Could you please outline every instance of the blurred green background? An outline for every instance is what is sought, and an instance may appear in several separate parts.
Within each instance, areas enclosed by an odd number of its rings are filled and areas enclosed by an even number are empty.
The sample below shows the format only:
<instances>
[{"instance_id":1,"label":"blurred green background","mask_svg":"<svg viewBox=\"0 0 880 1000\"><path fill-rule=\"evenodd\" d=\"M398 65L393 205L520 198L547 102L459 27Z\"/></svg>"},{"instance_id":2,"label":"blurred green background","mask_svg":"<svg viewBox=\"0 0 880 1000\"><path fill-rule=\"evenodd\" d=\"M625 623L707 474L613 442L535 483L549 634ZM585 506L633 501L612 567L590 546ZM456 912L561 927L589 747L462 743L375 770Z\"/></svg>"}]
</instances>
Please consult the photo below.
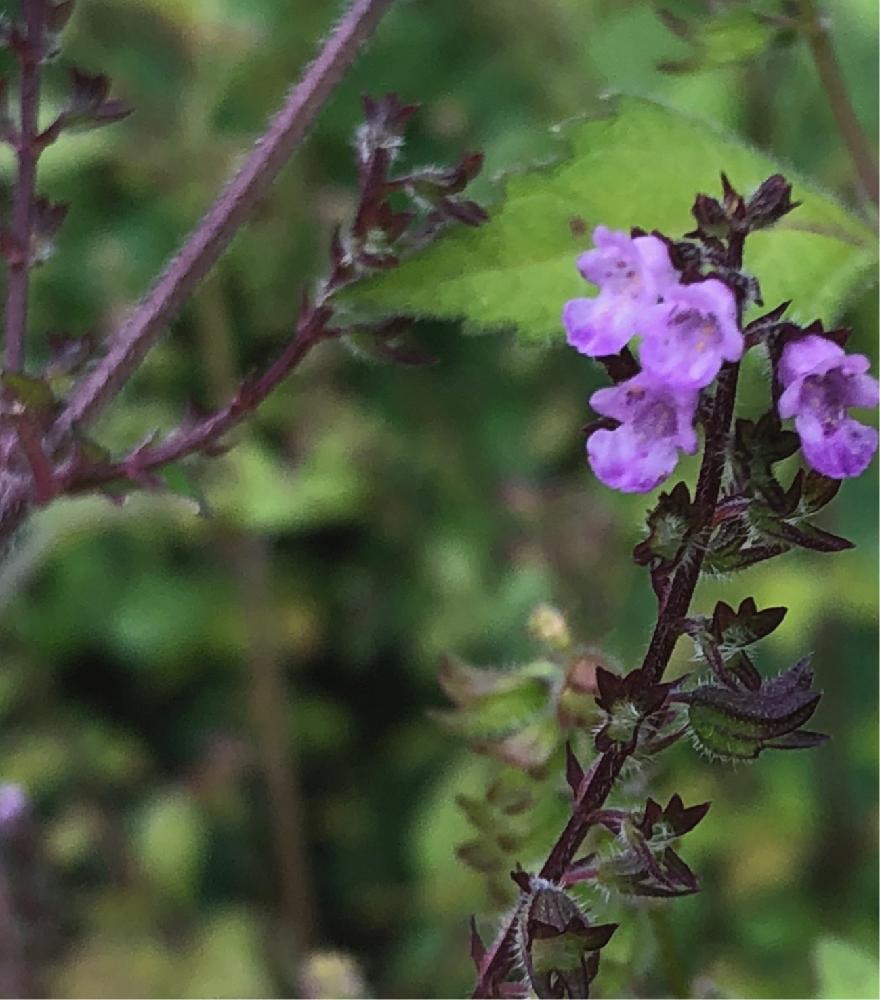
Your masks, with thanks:
<instances>
[{"instance_id":1,"label":"blurred green background","mask_svg":"<svg viewBox=\"0 0 880 1000\"><path fill-rule=\"evenodd\" d=\"M634 665L647 640L655 606L646 575L629 561L648 501L607 492L585 469L580 431L599 372L567 349L524 349L507 336L466 337L454 325L420 324L416 338L440 358L437 367L409 371L366 364L335 344L318 349L227 456L203 467L202 482L215 516L203 519L177 498L138 497L119 509L100 499L61 503L33 520L0 569L0 779L21 782L33 798L38 849L15 866L30 901L22 926L44 990L54 996L461 996L471 982L466 916L490 913L481 879L453 851L470 833L452 798L483 786L493 766L438 729L425 712L444 703L435 682L439 655L450 649L478 663L506 665L534 654L524 623L539 601L556 602L583 636L623 664ZM423 102L406 153L409 162L449 162L463 149L485 149L488 174L543 154L551 123L594 108L608 88L644 93L740 133L856 205L852 168L803 47L773 47L748 63L670 77L656 63L688 54L646 3L623 0L401 0L327 108L309 141L100 430L103 441L120 448L172 423L189 399L203 407L277 348L291 323L300 286L320 269L330 231L354 201L350 140L363 90ZM656 786L714 806L682 851L705 882L701 895L663 907L666 955L614 987L644 996L670 995L669 954L693 996L850 996L842 976L869 965L877 943L877 465L844 487L827 521L859 544L842 555L795 554L698 592L701 611L718 598L790 605L787 621L761 648L761 668L772 674L812 649L823 700L814 722L834 739L814 753L766 753L754 767L714 766L682 746L664 760ZM35 279L34 358L46 329L105 332L139 294L198 217L331 24L339 4L320 0L79 0L64 59L108 75L137 114L114 128L67 138L46 153L42 190L72 205L55 257ZM873 130L877 117L877 15L874 0L835 0L834 38L859 117ZM850 307L854 348L876 357L877 303L872 289ZM657 947L643 912L623 916L633 953L651 959Z\"/></svg>"}]
</instances>

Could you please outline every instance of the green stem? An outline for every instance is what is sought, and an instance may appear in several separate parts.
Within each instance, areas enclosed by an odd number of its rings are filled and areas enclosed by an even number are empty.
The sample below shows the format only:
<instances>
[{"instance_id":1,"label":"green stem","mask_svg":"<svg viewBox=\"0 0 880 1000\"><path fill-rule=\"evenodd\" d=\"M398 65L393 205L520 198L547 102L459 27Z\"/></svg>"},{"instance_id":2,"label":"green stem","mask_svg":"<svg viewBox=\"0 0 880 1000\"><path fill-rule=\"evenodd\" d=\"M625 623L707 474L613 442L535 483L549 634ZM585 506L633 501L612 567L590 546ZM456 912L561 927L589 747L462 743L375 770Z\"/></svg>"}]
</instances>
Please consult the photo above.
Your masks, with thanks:
<instances>
[{"instance_id":1,"label":"green stem","mask_svg":"<svg viewBox=\"0 0 880 1000\"><path fill-rule=\"evenodd\" d=\"M800 7L802 18L801 27L808 43L819 78L825 91L838 128L851 156L861 187L876 206L880 200L880 186L877 163L872 145L868 140L856 115L849 96L831 40L828 18L820 12L815 0L801 0Z\"/></svg>"}]
</instances>

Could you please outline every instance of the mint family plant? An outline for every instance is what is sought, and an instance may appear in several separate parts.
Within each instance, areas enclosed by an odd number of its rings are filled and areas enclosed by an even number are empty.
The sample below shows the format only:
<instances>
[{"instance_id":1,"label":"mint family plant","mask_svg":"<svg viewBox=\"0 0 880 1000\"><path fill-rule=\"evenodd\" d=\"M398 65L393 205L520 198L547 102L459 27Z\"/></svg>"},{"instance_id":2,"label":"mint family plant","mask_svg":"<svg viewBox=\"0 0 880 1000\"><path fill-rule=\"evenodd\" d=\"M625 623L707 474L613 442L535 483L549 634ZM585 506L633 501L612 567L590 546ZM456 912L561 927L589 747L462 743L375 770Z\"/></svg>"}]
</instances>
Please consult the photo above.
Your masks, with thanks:
<instances>
[{"instance_id":1,"label":"mint family plant","mask_svg":"<svg viewBox=\"0 0 880 1000\"><path fill-rule=\"evenodd\" d=\"M403 253L428 245L447 227L481 225L487 215L463 192L482 167L482 154L466 153L456 163L407 169L400 164L404 132L417 108L391 95L363 98L363 119L352 140L358 192L350 222L332 234L326 271L300 296L291 296L291 321L273 360L245 379L217 409L182 413L178 424L163 433L148 427L140 443L119 455L93 436L91 425L103 415L257 207L391 4L391 0L354 0L228 184L142 300L101 343L91 332L31 330L29 322L32 271L50 260L69 207L42 196L37 170L44 151L72 133L108 126L125 118L132 109L111 94L110 80L85 69L61 66L61 36L74 11L74 0L22 0L15 15L0 17L0 47L13 74L0 84L0 141L11 150L15 162L9 207L0 223L0 256L5 263L4 347L0 391L0 552L8 553L33 512L63 497L99 493L120 504L134 491L171 492L199 500L187 460L220 455L230 444L229 437L302 362L317 345L333 339L376 361L398 365L428 364L434 359L407 342L409 323L392 313L373 323L352 318L339 302L341 292L370 275L395 269ZM45 943L16 933L19 920L34 924L32 902L0 866L0 994L12 996L40 995ZM37 844L38 826L18 787L3 785L0 815L5 865L28 875L39 863L36 851L25 851L29 860L20 864L17 849Z\"/></svg>"},{"instance_id":2,"label":"mint family plant","mask_svg":"<svg viewBox=\"0 0 880 1000\"><path fill-rule=\"evenodd\" d=\"M790 185L775 174L746 199L725 180L722 199L699 195L693 209L698 228L686 237L597 227L578 269L600 292L568 302L563 316L571 345L604 365L613 383L591 399L600 419L588 428L587 453L595 474L613 490L650 492L672 474L681 451L695 453L703 430L703 460L693 495L682 482L663 495L648 516L648 537L634 550L637 563L648 567L658 604L658 620L643 664L627 674L585 665L559 616L547 610L533 624L548 646L548 662L525 675L482 675L449 661L443 675L445 689L466 711L500 695L500 732L507 732L522 687L540 703L548 692L592 758L567 745L565 775L571 794L571 817L540 869L512 872L518 895L514 910L489 946L472 930L478 996L586 996L615 924L594 924L574 889L662 898L695 892L698 880L678 852L677 841L703 819L708 804L685 805L680 796L628 808L612 800L629 769L688 736L706 753L724 760L752 760L767 748L805 748L825 739L803 728L819 701L807 659L772 680L761 677L746 650L778 626L786 609L719 603L708 617L691 614L690 603L701 572L730 573L800 546L831 553L850 544L813 524L811 517L833 498L841 479L861 473L876 449L876 434L847 415L849 406L875 405L877 388L862 357L844 353L845 331L789 322L784 305L745 325L744 309L761 298L757 280L742 267L746 240L791 212ZM28 352L30 271L48 260L68 208L40 197L36 176L40 155L68 132L111 124L129 113L104 77L73 68L61 87L49 72L74 0L21 0L21 16L2 23L2 39L18 66L14 108L3 102L0 135L18 161L8 218L0 233L0 251L7 265L4 359L0 405L0 542L9 543L32 511L63 496L99 491L118 502L134 490L191 489L181 479L185 459L222 452L228 437L323 340L340 340L376 359L407 365L431 360L405 343L408 306L363 320L354 291L365 279L397 270L405 254L415 260L445 229L472 230L487 220L486 212L463 193L483 165L480 154L467 154L451 167L400 168L404 130L415 109L392 96L364 100L364 121L354 138L359 200L350 225L333 235L327 271L294 310L290 333L274 362L241 384L226 404L207 414L189 415L164 436L150 430L141 444L119 457L91 437L90 425L106 410L231 241L294 149L392 0L354 0L248 158L146 296L99 347L91 336L49 333ZM746 350L765 351L770 361L770 407L760 420L733 420L740 361ZM692 639L707 668L699 682L664 677L676 641L685 634ZM508 760L549 759L544 732L503 746ZM774 467L800 448L808 465L784 486ZM522 801L498 788L493 803L508 818L522 809ZM599 708L600 722L584 741L585 700ZM627 344L640 335L638 360Z\"/></svg>"},{"instance_id":3,"label":"mint family plant","mask_svg":"<svg viewBox=\"0 0 880 1000\"><path fill-rule=\"evenodd\" d=\"M688 738L707 756L726 762L755 760L765 749L806 749L822 744L828 737L804 728L819 702L808 655L773 679L760 674L747 649L782 623L786 607L759 608L749 596L736 609L720 601L709 616L691 614L690 605L701 573L729 574L800 546L827 554L849 548L852 543L815 525L811 517L834 498L843 479L863 473L877 449L878 432L849 416L849 407L877 407L880 389L864 356L845 353L848 330L789 322L787 301L744 325L744 308L762 302L759 281L742 267L749 235L774 224L797 207L785 178L773 174L746 198L722 174L723 198L698 195L692 209L697 227L682 238L635 229L629 234L596 226L592 248L576 261L581 275L600 289L595 297L569 300L562 315L569 345L603 364L614 385L594 392L590 403L600 417L586 428L588 464L603 484L624 492L650 492L672 474L680 451L698 451L697 425L703 428L702 461L693 495L683 481L661 496L647 517L648 537L635 548L635 561L648 568L657 601L657 620L642 664L624 674L596 665L593 688L599 719L586 762L566 743L565 777L570 790L571 816L539 869L510 873L519 891L513 910L488 948L472 924L471 952L477 969L476 997L587 997L599 966L599 955L618 925L591 922L587 905L571 893L573 887L628 897L676 897L698 891L698 878L679 854L678 841L704 819L710 803L686 804L675 793L664 806L652 798L633 808L617 793L622 777L676 742ZM741 360L748 350L762 351L769 360L768 409L758 420L734 419ZM705 669L670 681L665 674L680 636L689 636ZM493 693L493 682L470 677L466 686L444 685L465 712ZM577 662L564 625L545 610L536 630ZM807 463L784 484L775 466L799 452ZM557 700L571 684L571 671L554 693ZM638 360L629 345L634 336L640 337Z\"/></svg>"}]
</instances>

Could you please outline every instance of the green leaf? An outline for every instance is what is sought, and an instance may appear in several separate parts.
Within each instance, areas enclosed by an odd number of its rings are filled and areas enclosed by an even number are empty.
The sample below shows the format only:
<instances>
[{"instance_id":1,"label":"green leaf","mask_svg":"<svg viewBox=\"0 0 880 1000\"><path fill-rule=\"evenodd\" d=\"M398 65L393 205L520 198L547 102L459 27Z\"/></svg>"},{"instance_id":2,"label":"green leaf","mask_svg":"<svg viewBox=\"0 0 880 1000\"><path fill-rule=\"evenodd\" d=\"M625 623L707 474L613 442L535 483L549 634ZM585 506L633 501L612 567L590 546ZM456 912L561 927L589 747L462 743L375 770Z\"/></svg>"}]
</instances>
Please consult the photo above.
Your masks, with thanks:
<instances>
[{"instance_id":1,"label":"green leaf","mask_svg":"<svg viewBox=\"0 0 880 1000\"><path fill-rule=\"evenodd\" d=\"M179 996L194 997L208 995L216 997L257 997L271 994L273 986L264 962L261 938L262 929L258 918L242 908L238 909L225 909L216 914L211 912L200 922L191 948L179 958L180 978L184 985Z\"/></svg>"},{"instance_id":2,"label":"green leaf","mask_svg":"<svg viewBox=\"0 0 880 1000\"><path fill-rule=\"evenodd\" d=\"M50 413L56 404L51 388L45 381L15 372L3 372L0 376L3 385L13 393L19 401L33 413L38 416Z\"/></svg>"},{"instance_id":3,"label":"green leaf","mask_svg":"<svg viewBox=\"0 0 880 1000\"><path fill-rule=\"evenodd\" d=\"M350 307L370 317L392 313L464 321L471 327L493 330L515 328L523 338L537 343L561 336L560 312L566 299L591 293L577 273L574 260L590 243L586 232L599 223L624 230L634 225L678 235L693 228L690 210L696 192L716 192L721 169L746 193L771 174L782 171L794 184L794 197L804 203L775 227L754 234L747 244L746 267L760 279L766 303L792 299L796 318L833 320L849 295L872 279L876 252L872 230L827 194L734 137L722 135L703 123L646 100L628 97L618 99L616 115L568 124L559 131L567 148L554 163L508 176L505 199L493 209L489 223L476 230L459 226L399 267L355 286L346 294Z\"/></svg>"},{"instance_id":4,"label":"green leaf","mask_svg":"<svg viewBox=\"0 0 880 1000\"><path fill-rule=\"evenodd\" d=\"M818 997L822 1000L857 1000L875 998L880 994L880 973L876 954L872 955L841 939L825 937L818 940L815 950L815 959L819 982Z\"/></svg>"},{"instance_id":5,"label":"green leaf","mask_svg":"<svg viewBox=\"0 0 880 1000\"><path fill-rule=\"evenodd\" d=\"M342 461L343 443L322 440L313 453L308 455L295 470L272 454L269 450L253 441L244 442L225 456L222 465L217 468L208 489L212 508L220 517L248 530L263 531L300 530L357 517L364 494L363 478L350 454Z\"/></svg>"},{"instance_id":6,"label":"green leaf","mask_svg":"<svg viewBox=\"0 0 880 1000\"><path fill-rule=\"evenodd\" d=\"M469 739L484 741L493 741L506 737L529 724L546 708L549 696L548 684L540 677L510 675L516 683L480 698L453 711L439 711L432 713L434 718L449 729Z\"/></svg>"}]
</instances>

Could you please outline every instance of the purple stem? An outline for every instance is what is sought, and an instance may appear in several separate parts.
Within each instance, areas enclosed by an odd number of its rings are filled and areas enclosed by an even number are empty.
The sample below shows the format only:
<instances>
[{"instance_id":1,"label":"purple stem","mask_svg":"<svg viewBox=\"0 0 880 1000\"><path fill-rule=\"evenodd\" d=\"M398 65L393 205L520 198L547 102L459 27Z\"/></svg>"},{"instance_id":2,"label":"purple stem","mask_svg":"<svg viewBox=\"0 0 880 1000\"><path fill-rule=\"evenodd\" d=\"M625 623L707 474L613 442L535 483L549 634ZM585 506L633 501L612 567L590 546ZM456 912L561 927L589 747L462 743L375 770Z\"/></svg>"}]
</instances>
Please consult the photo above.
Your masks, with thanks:
<instances>
[{"instance_id":1,"label":"purple stem","mask_svg":"<svg viewBox=\"0 0 880 1000\"><path fill-rule=\"evenodd\" d=\"M92 372L75 387L52 432L51 443L57 445L73 427L94 417L122 388L166 327L224 251L300 142L362 45L372 34L393 0L354 0L317 56L288 97L249 156L145 298L136 307L113 336L106 354Z\"/></svg>"},{"instance_id":2,"label":"purple stem","mask_svg":"<svg viewBox=\"0 0 880 1000\"><path fill-rule=\"evenodd\" d=\"M68 476L66 488L69 492L89 491L115 480L135 477L202 451L214 444L238 425L258 407L276 387L280 385L319 341L335 334L324 327L322 310L312 308L301 323L298 331L272 365L253 382L243 386L225 406L199 421L189 428L176 431L160 444L135 453L120 462L86 470L81 476L77 472L77 459L73 460L69 469L60 471L57 478L63 481Z\"/></svg>"},{"instance_id":3,"label":"purple stem","mask_svg":"<svg viewBox=\"0 0 880 1000\"><path fill-rule=\"evenodd\" d=\"M37 161L40 154L35 139L38 132L38 121L45 12L45 0L24 0L23 7L26 34L14 46L20 63L20 127L16 142L18 171L13 194L11 232L14 248L8 256L9 269L5 310L5 345L4 366L6 371L16 372L22 369L27 321L30 265Z\"/></svg>"}]
</instances>

